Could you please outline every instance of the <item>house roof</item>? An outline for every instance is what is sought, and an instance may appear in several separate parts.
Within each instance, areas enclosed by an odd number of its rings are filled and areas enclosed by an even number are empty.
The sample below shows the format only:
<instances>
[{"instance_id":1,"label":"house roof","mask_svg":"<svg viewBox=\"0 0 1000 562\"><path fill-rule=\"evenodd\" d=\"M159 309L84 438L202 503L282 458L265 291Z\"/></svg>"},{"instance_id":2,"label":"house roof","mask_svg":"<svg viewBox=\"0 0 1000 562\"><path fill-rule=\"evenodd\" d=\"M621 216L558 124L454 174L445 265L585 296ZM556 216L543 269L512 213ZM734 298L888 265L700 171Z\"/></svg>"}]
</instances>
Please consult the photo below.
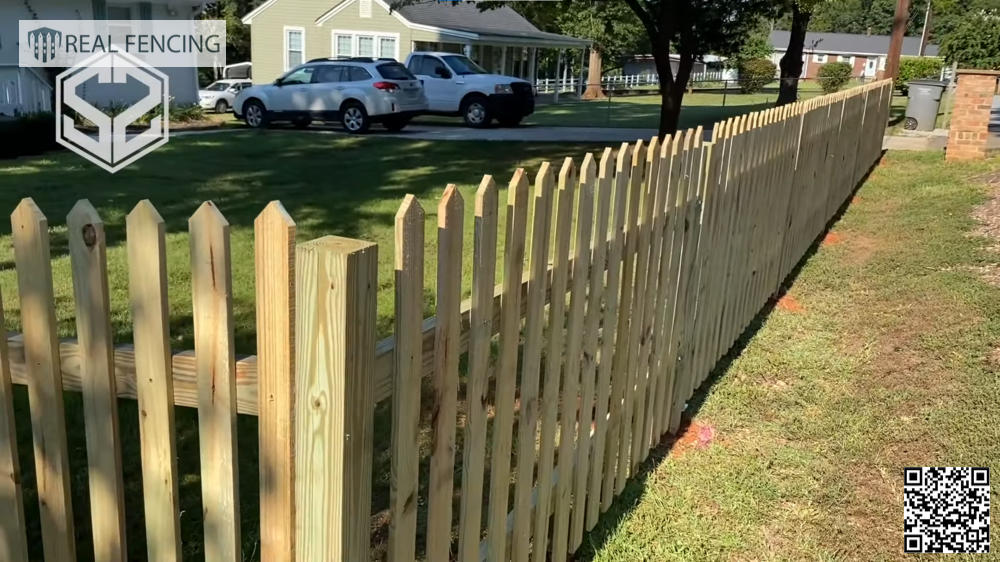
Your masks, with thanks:
<instances>
[{"instance_id":1,"label":"house roof","mask_svg":"<svg viewBox=\"0 0 1000 562\"><path fill-rule=\"evenodd\" d=\"M874 35L822 32L807 32L803 51L810 53L824 53L854 55L887 55L891 36L885 35ZM770 40L776 51L786 51L789 41L790 31L771 31ZM905 37L903 43L902 54L906 56L919 56L920 37ZM938 45L927 43L924 55L931 56L938 56Z\"/></svg>"},{"instance_id":2,"label":"house roof","mask_svg":"<svg viewBox=\"0 0 1000 562\"><path fill-rule=\"evenodd\" d=\"M528 46L574 48L587 47L592 43L588 40L541 31L525 18L508 6L482 11L472 2L443 2L436 0L424 0L394 8L384 0L374 0L378 4L388 10L402 23L412 29L418 29L451 35L470 41L522 44ZM317 18L316 22L319 26L356 0L333 1L330 9ZM279 0L269 0L242 18L245 23L251 23L252 19Z\"/></svg>"}]
</instances>

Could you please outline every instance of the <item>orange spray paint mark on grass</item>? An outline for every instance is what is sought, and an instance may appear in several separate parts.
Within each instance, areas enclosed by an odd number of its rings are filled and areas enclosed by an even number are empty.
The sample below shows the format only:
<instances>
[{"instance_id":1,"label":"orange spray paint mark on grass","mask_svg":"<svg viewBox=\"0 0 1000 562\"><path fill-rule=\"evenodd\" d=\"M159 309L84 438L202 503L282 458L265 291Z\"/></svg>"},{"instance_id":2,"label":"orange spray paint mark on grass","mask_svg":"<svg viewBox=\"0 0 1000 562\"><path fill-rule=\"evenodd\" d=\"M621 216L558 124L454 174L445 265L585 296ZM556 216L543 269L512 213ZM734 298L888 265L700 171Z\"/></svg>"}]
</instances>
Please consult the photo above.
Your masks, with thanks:
<instances>
[{"instance_id":1,"label":"orange spray paint mark on grass","mask_svg":"<svg viewBox=\"0 0 1000 562\"><path fill-rule=\"evenodd\" d=\"M777 304L778 308L792 312L800 312L803 310L803 306L799 303L795 297L787 293L778 300Z\"/></svg>"},{"instance_id":2,"label":"orange spray paint mark on grass","mask_svg":"<svg viewBox=\"0 0 1000 562\"><path fill-rule=\"evenodd\" d=\"M671 447L670 455L678 457L693 449L706 449L714 442L716 435L716 431L713 426L692 421L678 436Z\"/></svg>"},{"instance_id":3,"label":"orange spray paint mark on grass","mask_svg":"<svg viewBox=\"0 0 1000 562\"><path fill-rule=\"evenodd\" d=\"M837 244L843 240L843 236L836 232L830 231L824 238L822 242L822 246L827 246Z\"/></svg>"}]
</instances>

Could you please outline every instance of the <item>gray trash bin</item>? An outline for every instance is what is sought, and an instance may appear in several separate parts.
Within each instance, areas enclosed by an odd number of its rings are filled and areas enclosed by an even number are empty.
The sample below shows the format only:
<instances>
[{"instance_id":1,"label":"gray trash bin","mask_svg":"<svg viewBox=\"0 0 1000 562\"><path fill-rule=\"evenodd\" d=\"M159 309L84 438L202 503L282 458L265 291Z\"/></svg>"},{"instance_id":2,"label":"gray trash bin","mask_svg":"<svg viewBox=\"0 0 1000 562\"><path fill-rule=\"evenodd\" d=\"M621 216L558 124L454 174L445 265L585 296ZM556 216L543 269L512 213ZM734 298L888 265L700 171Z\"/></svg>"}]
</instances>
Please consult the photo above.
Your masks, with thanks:
<instances>
[{"instance_id":1,"label":"gray trash bin","mask_svg":"<svg viewBox=\"0 0 1000 562\"><path fill-rule=\"evenodd\" d=\"M903 128L907 130L930 131L934 130L939 107L943 91L946 86L945 82L934 80L915 80L908 83L909 91L909 97L904 119Z\"/></svg>"}]
</instances>

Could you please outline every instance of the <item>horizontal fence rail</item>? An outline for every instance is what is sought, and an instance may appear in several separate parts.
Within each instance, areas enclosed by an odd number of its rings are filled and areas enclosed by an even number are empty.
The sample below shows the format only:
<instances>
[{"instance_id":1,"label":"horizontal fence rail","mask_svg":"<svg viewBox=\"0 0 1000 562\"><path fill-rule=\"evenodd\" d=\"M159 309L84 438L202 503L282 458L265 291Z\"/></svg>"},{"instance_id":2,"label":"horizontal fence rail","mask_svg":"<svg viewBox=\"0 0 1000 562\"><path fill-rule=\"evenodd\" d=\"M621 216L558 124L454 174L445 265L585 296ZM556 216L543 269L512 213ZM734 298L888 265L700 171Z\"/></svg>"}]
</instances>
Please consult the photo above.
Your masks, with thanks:
<instances>
[{"instance_id":1,"label":"horizontal fence rail","mask_svg":"<svg viewBox=\"0 0 1000 562\"><path fill-rule=\"evenodd\" d=\"M843 92L716 123L707 141L700 128L542 165L534 175L517 169L502 202L495 179L487 175L469 202L450 184L438 204L436 244L424 245L424 210L414 196L406 196L395 218L394 335L376 342L377 245L333 236L295 245L295 223L278 202L269 203L255 222L257 356L235 356L228 221L212 203L204 203L189 220L195 350L171 351L164 222L150 201L140 202L126 218L126 242L133 345L112 345L104 227L94 207L81 200L67 217L78 338L57 340L47 220L31 199L24 199L11 216L23 331L0 340L0 560L27 561L29 551L15 429L12 383L27 385L44 559L75 561L77 553L62 390L82 392L94 559L123 560L127 557L117 397L137 399L147 556L156 561L182 558L174 406L197 407L206 560L241 560L254 554L241 551L240 479L259 480L261 560L361 560L564 561L574 552L663 437L678 430L688 401L780 287L880 155L892 84L882 80ZM259 475L238 474L237 413L258 416ZM436 315L424 319L426 252L437 252ZM373 457L388 455L388 505L373 505ZM471 297L463 301L462 265L472 259ZM465 204L473 207L472 239L465 239Z\"/></svg>"}]
</instances>

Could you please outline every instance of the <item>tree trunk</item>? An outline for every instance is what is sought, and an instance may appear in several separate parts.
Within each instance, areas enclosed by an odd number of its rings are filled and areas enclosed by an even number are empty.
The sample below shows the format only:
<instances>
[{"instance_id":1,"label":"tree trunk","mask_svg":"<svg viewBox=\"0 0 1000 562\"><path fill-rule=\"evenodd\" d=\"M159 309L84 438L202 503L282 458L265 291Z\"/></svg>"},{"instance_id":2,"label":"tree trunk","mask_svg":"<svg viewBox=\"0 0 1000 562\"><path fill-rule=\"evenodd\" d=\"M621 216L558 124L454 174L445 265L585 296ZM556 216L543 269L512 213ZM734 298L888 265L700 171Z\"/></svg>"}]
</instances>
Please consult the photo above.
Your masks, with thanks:
<instances>
[{"instance_id":1,"label":"tree trunk","mask_svg":"<svg viewBox=\"0 0 1000 562\"><path fill-rule=\"evenodd\" d=\"M676 133L679 123L679 118L684 96L694 63L694 53L680 53L680 58L676 75L674 75L670 64L669 51L661 53L654 53L654 59L660 79L661 109L658 134L661 138L667 135Z\"/></svg>"},{"instance_id":2,"label":"tree trunk","mask_svg":"<svg viewBox=\"0 0 1000 562\"><path fill-rule=\"evenodd\" d=\"M606 97L601 86L602 70L602 58L600 52L595 49L591 48L590 52L588 74L586 88L582 96L583 99L603 99Z\"/></svg>"},{"instance_id":3,"label":"tree trunk","mask_svg":"<svg viewBox=\"0 0 1000 562\"><path fill-rule=\"evenodd\" d=\"M797 2L792 2L792 24L788 47L780 62L781 77L779 87L779 94L776 106L780 106L795 102L797 98L798 83L803 71L803 62L802 58L806 33L811 15L808 11L800 10Z\"/></svg>"}]
</instances>

